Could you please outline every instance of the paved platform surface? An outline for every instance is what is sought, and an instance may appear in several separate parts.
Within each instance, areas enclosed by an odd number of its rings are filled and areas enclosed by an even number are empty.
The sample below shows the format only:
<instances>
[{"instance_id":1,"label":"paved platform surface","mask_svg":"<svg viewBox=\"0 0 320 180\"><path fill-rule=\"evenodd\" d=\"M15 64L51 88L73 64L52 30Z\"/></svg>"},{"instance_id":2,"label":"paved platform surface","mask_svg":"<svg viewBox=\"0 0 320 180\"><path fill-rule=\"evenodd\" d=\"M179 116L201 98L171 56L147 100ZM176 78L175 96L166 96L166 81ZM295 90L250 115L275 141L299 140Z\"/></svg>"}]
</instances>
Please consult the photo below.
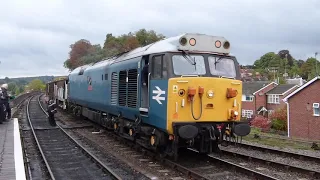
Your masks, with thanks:
<instances>
[{"instance_id":1,"label":"paved platform surface","mask_svg":"<svg viewBox=\"0 0 320 180\"><path fill-rule=\"evenodd\" d=\"M17 118L13 118L15 119L8 120L0 124L0 180L25 180L26 176L24 166L23 153L21 143L19 127Z\"/></svg>"}]
</instances>

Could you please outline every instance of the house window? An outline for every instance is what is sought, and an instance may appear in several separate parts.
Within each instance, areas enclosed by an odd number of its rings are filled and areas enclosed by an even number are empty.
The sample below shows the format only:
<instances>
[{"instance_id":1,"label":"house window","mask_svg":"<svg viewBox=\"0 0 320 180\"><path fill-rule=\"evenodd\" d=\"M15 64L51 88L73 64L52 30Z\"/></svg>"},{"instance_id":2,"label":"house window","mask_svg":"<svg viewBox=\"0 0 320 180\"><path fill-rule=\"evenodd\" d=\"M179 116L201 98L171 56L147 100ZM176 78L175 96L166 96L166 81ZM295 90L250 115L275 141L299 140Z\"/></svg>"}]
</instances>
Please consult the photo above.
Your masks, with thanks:
<instances>
[{"instance_id":1,"label":"house window","mask_svg":"<svg viewBox=\"0 0 320 180\"><path fill-rule=\"evenodd\" d=\"M253 101L253 96L246 96L246 101Z\"/></svg>"},{"instance_id":2,"label":"house window","mask_svg":"<svg viewBox=\"0 0 320 180\"><path fill-rule=\"evenodd\" d=\"M279 99L279 95L268 95L268 103L277 104L281 103L280 102Z\"/></svg>"},{"instance_id":3,"label":"house window","mask_svg":"<svg viewBox=\"0 0 320 180\"><path fill-rule=\"evenodd\" d=\"M254 98L254 96L249 96L243 95L242 100L243 101L251 101L252 102Z\"/></svg>"},{"instance_id":4,"label":"house window","mask_svg":"<svg viewBox=\"0 0 320 180\"><path fill-rule=\"evenodd\" d=\"M313 116L320 116L320 108L319 103L313 103Z\"/></svg>"},{"instance_id":5,"label":"house window","mask_svg":"<svg viewBox=\"0 0 320 180\"><path fill-rule=\"evenodd\" d=\"M253 114L253 110L242 110L242 117L244 117L251 118Z\"/></svg>"}]
</instances>

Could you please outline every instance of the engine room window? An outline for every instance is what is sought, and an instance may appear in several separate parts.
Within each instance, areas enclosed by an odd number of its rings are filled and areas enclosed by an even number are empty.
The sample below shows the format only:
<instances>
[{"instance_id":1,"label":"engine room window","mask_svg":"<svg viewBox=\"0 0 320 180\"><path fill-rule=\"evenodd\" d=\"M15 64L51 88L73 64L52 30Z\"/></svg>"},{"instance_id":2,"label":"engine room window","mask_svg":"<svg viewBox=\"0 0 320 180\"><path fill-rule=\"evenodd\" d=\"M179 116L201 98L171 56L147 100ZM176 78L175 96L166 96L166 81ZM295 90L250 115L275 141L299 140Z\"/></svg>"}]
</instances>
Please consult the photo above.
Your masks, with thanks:
<instances>
[{"instance_id":1,"label":"engine room window","mask_svg":"<svg viewBox=\"0 0 320 180\"><path fill-rule=\"evenodd\" d=\"M205 64L204 62L204 58L203 56L195 55L196 56L190 55L191 59L188 59L188 57L185 57L181 55L176 55L172 56L174 74L177 75L202 75L206 74Z\"/></svg>"},{"instance_id":2,"label":"engine room window","mask_svg":"<svg viewBox=\"0 0 320 180\"><path fill-rule=\"evenodd\" d=\"M210 69L210 71L212 75L222 76L234 78L236 77L236 70L235 65L233 60L225 57L225 58L211 56L209 57L208 58Z\"/></svg>"}]
</instances>

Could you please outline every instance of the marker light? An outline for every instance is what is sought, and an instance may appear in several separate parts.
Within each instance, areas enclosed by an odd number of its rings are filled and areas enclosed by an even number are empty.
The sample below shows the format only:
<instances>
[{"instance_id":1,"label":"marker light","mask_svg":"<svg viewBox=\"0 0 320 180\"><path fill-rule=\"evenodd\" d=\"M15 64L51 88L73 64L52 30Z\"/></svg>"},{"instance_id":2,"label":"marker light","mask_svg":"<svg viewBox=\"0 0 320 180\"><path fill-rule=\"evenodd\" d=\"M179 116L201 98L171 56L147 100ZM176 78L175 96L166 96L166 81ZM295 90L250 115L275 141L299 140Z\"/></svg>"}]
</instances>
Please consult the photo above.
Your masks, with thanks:
<instances>
[{"instance_id":1,"label":"marker light","mask_svg":"<svg viewBox=\"0 0 320 180\"><path fill-rule=\"evenodd\" d=\"M227 41L225 41L223 45L223 46L225 49L229 49L230 45L231 44Z\"/></svg>"},{"instance_id":2,"label":"marker light","mask_svg":"<svg viewBox=\"0 0 320 180\"><path fill-rule=\"evenodd\" d=\"M207 97L211 99L212 98L213 98L214 93L212 92L214 91L210 90L208 91L207 92Z\"/></svg>"},{"instance_id":3,"label":"marker light","mask_svg":"<svg viewBox=\"0 0 320 180\"><path fill-rule=\"evenodd\" d=\"M221 47L221 43L218 39L215 43L215 45L218 49L219 48Z\"/></svg>"},{"instance_id":4,"label":"marker light","mask_svg":"<svg viewBox=\"0 0 320 180\"><path fill-rule=\"evenodd\" d=\"M180 44L183 46L186 45L187 41L188 40L184 37L183 36L180 40Z\"/></svg>"},{"instance_id":5,"label":"marker light","mask_svg":"<svg viewBox=\"0 0 320 180\"><path fill-rule=\"evenodd\" d=\"M196 40L193 38L192 37L189 41L189 43L192 47L193 46L196 44Z\"/></svg>"}]
</instances>

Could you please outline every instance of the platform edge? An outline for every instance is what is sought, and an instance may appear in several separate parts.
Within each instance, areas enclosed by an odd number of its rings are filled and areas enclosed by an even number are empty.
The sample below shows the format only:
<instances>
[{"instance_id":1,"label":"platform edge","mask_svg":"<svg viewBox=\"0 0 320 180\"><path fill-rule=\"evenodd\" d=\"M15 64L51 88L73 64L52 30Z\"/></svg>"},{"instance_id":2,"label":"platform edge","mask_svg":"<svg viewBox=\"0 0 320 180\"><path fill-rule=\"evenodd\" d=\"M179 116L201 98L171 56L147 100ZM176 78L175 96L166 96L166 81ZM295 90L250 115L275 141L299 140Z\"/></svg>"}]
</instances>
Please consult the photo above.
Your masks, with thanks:
<instances>
[{"instance_id":1,"label":"platform edge","mask_svg":"<svg viewBox=\"0 0 320 180\"><path fill-rule=\"evenodd\" d=\"M23 154L22 147L21 143L19 126L18 122L18 118L15 118L13 119L14 123L14 153L15 171L15 175L17 180L26 180L26 176L24 164Z\"/></svg>"}]
</instances>

